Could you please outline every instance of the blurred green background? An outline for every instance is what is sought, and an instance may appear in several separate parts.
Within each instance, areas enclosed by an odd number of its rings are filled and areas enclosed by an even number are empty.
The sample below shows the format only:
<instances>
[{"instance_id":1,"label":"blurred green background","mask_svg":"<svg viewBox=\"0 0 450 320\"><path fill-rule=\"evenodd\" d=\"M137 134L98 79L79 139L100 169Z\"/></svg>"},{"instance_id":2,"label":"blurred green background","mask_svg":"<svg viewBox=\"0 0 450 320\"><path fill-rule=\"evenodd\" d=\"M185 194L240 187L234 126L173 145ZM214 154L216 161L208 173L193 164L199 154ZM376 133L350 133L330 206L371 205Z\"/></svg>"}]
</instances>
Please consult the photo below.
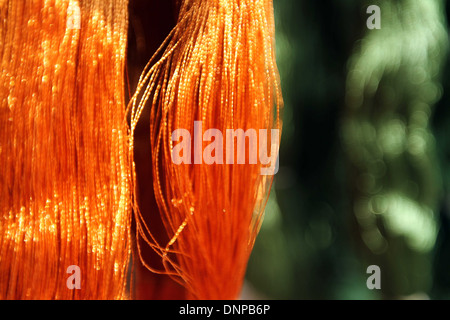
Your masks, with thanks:
<instances>
[{"instance_id":1,"label":"blurred green background","mask_svg":"<svg viewBox=\"0 0 450 320\"><path fill-rule=\"evenodd\" d=\"M359 1L355 0L274 0L276 27L277 61L281 77L284 101L283 132L280 154L280 165L267 206L264 221L248 266L247 281L259 298L282 299L410 299L420 298L450 299L450 160L449 41L448 34L449 4L440 0ZM381 290L369 290L366 285L368 266L374 264L381 268ZM381 29L369 30L365 24L370 15L366 12L368 5L378 5L381 10Z\"/></svg>"}]
</instances>

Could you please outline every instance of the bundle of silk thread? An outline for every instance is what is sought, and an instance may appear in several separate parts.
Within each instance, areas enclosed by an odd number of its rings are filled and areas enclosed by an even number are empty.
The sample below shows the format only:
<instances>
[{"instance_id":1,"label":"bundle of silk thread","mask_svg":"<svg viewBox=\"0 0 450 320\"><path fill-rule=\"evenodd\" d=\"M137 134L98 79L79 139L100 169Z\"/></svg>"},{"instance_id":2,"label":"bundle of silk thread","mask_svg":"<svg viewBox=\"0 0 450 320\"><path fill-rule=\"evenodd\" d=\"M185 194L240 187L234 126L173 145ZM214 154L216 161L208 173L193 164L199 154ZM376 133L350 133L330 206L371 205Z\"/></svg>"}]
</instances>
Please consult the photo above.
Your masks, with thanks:
<instances>
[{"instance_id":1,"label":"bundle of silk thread","mask_svg":"<svg viewBox=\"0 0 450 320\"><path fill-rule=\"evenodd\" d=\"M127 155L128 129L124 96L124 73L127 26L127 1L120 0L106 1L87 0L79 1L34 0L30 1L0 1L0 39L1 61L0 90L0 299L125 299L128 262L131 250L130 226L131 212L130 166ZM80 289L69 289L67 281L71 274L66 271L71 266L79 266Z\"/></svg>"},{"instance_id":2,"label":"bundle of silk thread","mask_svg":"<svg viewBox=\"0 0 450 320\"><path fill-rule=\"evenodd\" d=\"M155 56L149 63L142 74L135 94L131 102L131 133L130 156L133 156L133 136L138 121L145 107L150 105L150 133L154 191L164 225L170 240L167 244L158 243L139 211L135 200L137 228L136 239L141 238L154 248L164 262L165 270L153 270L171 275L177 281L187 288L188 298L203 299L236 299L240 292L249 256L259 229L264 208L273 177L261 174L262 163L250 163L250 153L246 154L244 164L207 163L193 159L193 151L186 156L187 162L179 164L174 163L172 157L176 140L172 134L174 130L183 129L190 133L191 139L188 144L194 146L195 121L201 121L200 140L206 131L213 128L222 132L224 140L227 129L258 130L275 128L281 131L280 112L282 102L275 60L273 41L274 33L273 6L271 1L187 0L181 3L177 25ZM216 145L212 154L224 159L227 149L216 139L209 137ZM278 144L273 135L271 140L259 143ZM200 142L197 146L202 150L210 143ZM261 152L261 145L252 149L248 152ZM238 151L235 147L231 156L236 156Z\"/></svg>"},{"instance_id":3,"label":"bundle of silk thread","mask_svg":"<svg viewBox=\"0 0 450 320\"><path fill-rule=\"evenodd\" d=\"M264 145L278 145L280 135L270 136L270 129L281 129L280 113L282 101L275 60L273 6L270 0L184 0L179 3L179 17L175 27L144 69L127 109L124 91L128 14L128 1L64 0L40 0L26 1L0 0L0 47L1 53L0 100L0 299L121 299L130 297L126 289L131 251L132 209L136 226L136 258L152 271L170 276L186 288L188 299L238 299L249 256L259 229L273 175L261 175L262 163L250 163L251 153L245 154L245 164L209 164L205 163L175 164L172 158L175 141L171 138L174 130L182 128L194 134L194 121L202 121L201 137L210 127L225 133L227 129L268 130L269 141L263 141L251 150L258 153ZM150 147L154 193L169 242L160 244L152 234L152 224L146 222L139 209L137 197L137 178L133 159L135 130L144 108L150 108ZM164 266L162 270L153 269L141 253L141 245L148 245L157 252ZM81 270L81 289L69 289L67 268L74 265ZM217 145L215 155L227 153ZM235 149L231 152L235 160L239 150ZM202 141L201 149L208 144Z\"/></svg>"}]
</instances>

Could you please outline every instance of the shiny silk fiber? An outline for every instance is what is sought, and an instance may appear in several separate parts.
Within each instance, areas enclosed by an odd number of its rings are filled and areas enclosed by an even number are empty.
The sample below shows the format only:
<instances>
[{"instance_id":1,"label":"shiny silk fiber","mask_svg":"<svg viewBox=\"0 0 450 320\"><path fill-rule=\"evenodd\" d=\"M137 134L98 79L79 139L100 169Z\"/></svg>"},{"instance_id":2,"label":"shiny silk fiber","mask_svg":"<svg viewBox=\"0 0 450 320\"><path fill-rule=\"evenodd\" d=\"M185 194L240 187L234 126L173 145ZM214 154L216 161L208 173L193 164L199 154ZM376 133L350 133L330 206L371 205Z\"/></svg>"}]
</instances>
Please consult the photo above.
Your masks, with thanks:
<instances>
[{"instance_id":1,"label":"shiny silk fiber","mask_svg":"<svg viewBox=\"0 0 450 320\"><path fill-rule=\"evenodd\" d=\"M0 299L117 299L125 297L126 276L131 246L130 166L127 155L128 128L125 115L124 73L127 26L127 0L103 1L8 0L0 2L0 41L1 59L0 94ZM81 274L81 289L69 289L66 282L70 275L66 269L72 265L80 266ZM76 19L71 26L66 22L70 18Z\"/></svg>"},{"instance_id":2,"label":"shiny silk fiber","mask_svg":"<svg viewBox=\"0 0 450 320\"><path fill-rule=\"evenodd\" d=\"M175 164L170 156L175 143L171 133L180 127L194 133L194 121L202 121L202 134L211 127L225 133L227 129L281 129L280 114L282 103L278 74L275 62L273 7L270 0L179 0L179 17L175 27L144 69L129 104L125 105L124 74L128 18L128 1L30 1L0 0L0 47L1 53L0 100L0 299L121 299L131 297L126 287L131 251L132 211L135 224L136 262L141 262L152 271L168 275L185 287L190 299L235 299L239 296L249 256L259 229L273 176L261 174L262 163L250 164L247 154L245 164ZM138 207L136 174L133 161L135 130L144 108L150 108L150 141L153 190L169 241L161 244L152 234L152 223L145 220ZM67 268L73 264L81 269L81 289L70 290L67 286ZM150 245L158 254L165 268L156 271L141 252L142 245ZM73 6L80 8L80 28L68 28L67 20Z\"/></svg>"}]
</instances>

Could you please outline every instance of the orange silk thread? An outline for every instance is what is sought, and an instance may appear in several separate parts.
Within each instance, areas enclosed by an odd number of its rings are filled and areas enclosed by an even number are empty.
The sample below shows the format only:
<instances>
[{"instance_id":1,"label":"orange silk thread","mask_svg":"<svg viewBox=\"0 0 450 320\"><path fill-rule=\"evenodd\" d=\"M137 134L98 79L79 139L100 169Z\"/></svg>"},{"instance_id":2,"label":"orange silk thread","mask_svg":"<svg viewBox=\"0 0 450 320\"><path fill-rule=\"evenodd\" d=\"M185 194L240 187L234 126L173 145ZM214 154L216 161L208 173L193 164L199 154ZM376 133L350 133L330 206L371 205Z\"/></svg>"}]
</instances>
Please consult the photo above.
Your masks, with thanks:
<instances>
[{"instance_id":1,"label":"orange silk thread","mask_svg":"<svg viewBox=\"0 0 450 320\"><path fill-rule=\"evenodd\" d=\"M127 153L128 129L125 116L124 85L124 74L128 11L128 0L99 1L93 0L32 0L28 1L0 0L0 102L0 299L118 299L126 297L125 287L130 251L131 208L130 203L130 166ZM81 289L69 289L65 283L70 275L66 271L70 265L80 266L81 275ZM74 8L79 8L79 16L69 17ZM70 27L67 22L69 18L79 19Z\"/></svg>"},{"instance_id":2,"label":"orange silk thread","mask_svg":"<svg viewBox=\"0 0 450 320\"><path fill-rule=\"evenodd\" d=\"M210 128L217 128L225 135L227 129L281 129L280 112L282 101L274 51L274 25L272 0L186 0L181 2L179 18L176 26L142 73L136 92L130 103L131 113L131 130L130 157L133 157L133 137L138 122L147 101L151 108L150 128L153 174L154 191L164 225L170 240L167 244L158 243L152 235L151 225L147 226L134 200L137 225L137 238L145 241L159 254L165 265L165 270L151 270L155 272L167 273L187 288L190 298L203 299L236 299L240 292L249 256L259 229L263 212L273 177L260 175L261 164L244 164L227 165L187 164L175 165L171 159L171 152L175 143L171 140L172 131L182 128L194 133L194 121L202 121L203 133ZM136 193L136 177L133 175L133 185Z\"/></svg>"}]
</instances>

